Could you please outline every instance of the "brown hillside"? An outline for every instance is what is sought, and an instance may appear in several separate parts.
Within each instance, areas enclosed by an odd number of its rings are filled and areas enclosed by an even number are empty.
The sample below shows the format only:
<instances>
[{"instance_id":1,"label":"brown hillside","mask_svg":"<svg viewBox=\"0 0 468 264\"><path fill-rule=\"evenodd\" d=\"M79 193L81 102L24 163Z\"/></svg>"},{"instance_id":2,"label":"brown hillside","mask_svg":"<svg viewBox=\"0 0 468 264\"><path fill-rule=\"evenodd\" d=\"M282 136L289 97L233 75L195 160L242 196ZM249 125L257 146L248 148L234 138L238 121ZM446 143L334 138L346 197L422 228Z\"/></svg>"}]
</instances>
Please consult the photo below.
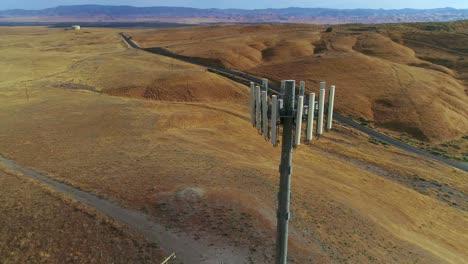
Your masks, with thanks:
<instances>
[{"instance_id":1,"label":"brown hillside","mask_svg":"<svg viewBox=\"0 0 468 264\"><path fill-rule=\"evenodd\" d=\"M207 73L196 67L139 51L127 50L114 30L103 29L85 30L81 33L39 28L6 29L0 30L0 68L5 69L0 80L0 155L86 191L146 214L166 227L207 243L205 250L217 253L218 249L233 248L235 253L254 263L271 263L274 250L276 200L280 151L261 138L250 124L246 88ZM310 145L302 145L294 151L294 172L292 181L291 262L306 263L463 263L467 256L467 174L446 165L379 144L361 133L337 124L335 129ZM32 238L27 231L16 234L22 239L31 238L43 242L50 238L48 230L62 230L64 220L71 228L85 224L96 233L79 232L77 241L103 241L98 261L119 261L120 254L114 256L115 247L107 247L113 240L98 237L116 233L85 218L82 223L75 212L71 221L57 217L52 221L35 221L27 219L45 215L50 218L74 210L59 203L55 206L31 201L31 197L54 203L54 199L45 198L34 188L22 182L11 182L10 178L0 173L0 182L9 188L19 186L28 190L0 196L5 205L24 202L27 210L8 208L7 214L0 214L1 227L10 227L18 223L39 223L40 227ZM339 37L323 43L326 49L314 48L314 62L322 62L321 68L299 57L294 67L285 68L288 62L276 59L258 68L278 66L284 74L297 74L296 69L315 69L310 75L318 73L322 79L331 71L357 70L360 75L364 70L383 75L385 71L369 68L371 64L382 65L381 70L392 70L406 78L404 71L421 74L428 70L385 61L353 50L358 37ZM167 91L170 102L140 98L129 98L98 93L128 86L128 91L138 91L156 79L176 84L172 87L156 86ZM19 262L10 252L18 252L16 236L8 233L0 247L0 259L9 262ZM97 251L88 244L74 248L80 249L74 258L77 262L84 262ZM362 74L353 85L377 97L382 92L366 86L368 77ZM208 81L200 85L192 80L185 86L180 81L192 74L223 87L209 86ZM123 248L120 253L147 247L139 240L134 246L117 242L112 245ZM40 256L43 248L33 247L26 256ZM184 101L191 88L196 92L195 102ZM246 27L247 31L270 30L271 26ZM48 251L52 260L61 258L61 247L57 252ZM21 222L8 216L21 213ZM172 70L172 63L182 66L180 71ZM346 76L336 74L336 83ZM374 112L360 106L364 114ZM369 97L362 96L360 103L364 104ZM348 99L342 92L339 99ZM264 46L272 44L265 40ZM139 256L133 256L136 263Z\"/></svg>"},{"instance_id":2,"label":"brown hillside","mask_svg":"<svg viewBox=\"0 0 468 264\"><path fill-rule=\"evenodd\" d=\"M0 29L0 44L1 50L11 50L11 52L3 52L0 67L6 70L0 71L0 78L6 83L27 83L31 81L53 81L48 85L54 88L88 90L132 97L141 97L169 101L205 101L210 100L235 101L247 98L248 90L244 86L209 72L205 68L163 57L157 57L146 52L127 48L115 30L85 29L79 32L54 29L37 28L33 31L29 28L15 28ZM17 45L18 41L23 44Z\"/></svg>"},{"instance_id":3,"label":"brown hillside","mask_svg":"<svg viewBox=\"0 0 468 264\"><path fill-rule=\"evenodd\" d=\"M221 59L225 66L245 71L276 80L287 79L298 79L307 81L309 91L317 91L317 84L321 79L337 85L337 107L339 112L368 120L381 127L390 129L397 132L405 132L420 140L435 142L440 142L459 138L468 132L468 104L465 81L467 77L465 62L468 57L458 53L456 59L450 49L460 50L465 37L451 33L431 33L433 38L456 39L449 43L429 42L433 49L437 49L437 54L424 55L422 49L412 48L415 43L404 40L409 35L427 42L428 32L403 25L397 29L384 25L378 27L353 26L337 26L332 33L323 33L324 28L310 25L254 25L242 26L236 25L136 31L131 33L138 42L145 47L164 47L176 53L189 56ZM454 60L458 61L455 66L449 64ZM419 35L412 33L416 30ZM451 34L449 38L445 34Z\"/></svg>"},{"instance_id":4,"label":"brown hillside","mask_svg":"<svg viewBox=\"0 0 468 264\"><path fill-rule=\"evenodd\" d=\"M93 262L104 263L160 263L163 259L164 253L145 240L141 234L137 234L111 218L107 217L96 211L51 190L33 181L9 171L0 164L0 223L2 227L0 231L0 260L4 263L60 263L67 262L72 263L77 261L89 263Z\"/></svg>"}]
</instances>

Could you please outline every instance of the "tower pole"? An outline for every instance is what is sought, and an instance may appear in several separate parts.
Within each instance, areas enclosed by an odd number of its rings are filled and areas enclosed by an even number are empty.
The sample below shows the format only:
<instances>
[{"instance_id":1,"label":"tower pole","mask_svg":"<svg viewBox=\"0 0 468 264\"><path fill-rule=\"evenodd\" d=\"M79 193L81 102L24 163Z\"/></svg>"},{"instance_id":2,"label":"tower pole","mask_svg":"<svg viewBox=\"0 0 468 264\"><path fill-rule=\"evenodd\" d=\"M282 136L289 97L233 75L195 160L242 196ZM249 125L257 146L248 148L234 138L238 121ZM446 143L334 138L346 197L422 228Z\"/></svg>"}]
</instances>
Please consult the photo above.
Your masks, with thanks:
<instances>
[{"instance_id":1,"label":"tower pole","mask_svg":"<svg viewBox=\"0 0 468 264\"><path fill-rule=\"evenodd\" d=\"M277 226L276 257L276 264L287 264L288 239L288 223L290 218L290 214L289 210L291 193L290 194L291 185L292 163L293 139L294 106L295 81L293 80L288 80L285 84L284 111L282 114L283 124L283 133L280 171L280 183L278 197Z\"/></svg>"}]
</instances>

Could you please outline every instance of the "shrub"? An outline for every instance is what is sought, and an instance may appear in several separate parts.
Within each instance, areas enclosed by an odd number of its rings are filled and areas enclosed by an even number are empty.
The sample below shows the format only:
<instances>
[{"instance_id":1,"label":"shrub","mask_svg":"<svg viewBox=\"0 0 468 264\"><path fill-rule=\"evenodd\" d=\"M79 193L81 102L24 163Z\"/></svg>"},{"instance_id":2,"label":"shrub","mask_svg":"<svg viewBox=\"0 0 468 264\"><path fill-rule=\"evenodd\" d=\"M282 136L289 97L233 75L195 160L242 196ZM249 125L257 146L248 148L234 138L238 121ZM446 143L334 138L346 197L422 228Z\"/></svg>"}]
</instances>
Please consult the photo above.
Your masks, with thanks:
<instances>
[{"instance_id":1,"label":"shrub","mask_svg":"<svg viewBox=\"0 0 468 264\"><path fill-rule=\"evenodd\" d=\"M378 145L388 146L389 144L386 142L378 139L374 137L370 137L368 141L373 144Z\"/></svg>"}]
</instances>

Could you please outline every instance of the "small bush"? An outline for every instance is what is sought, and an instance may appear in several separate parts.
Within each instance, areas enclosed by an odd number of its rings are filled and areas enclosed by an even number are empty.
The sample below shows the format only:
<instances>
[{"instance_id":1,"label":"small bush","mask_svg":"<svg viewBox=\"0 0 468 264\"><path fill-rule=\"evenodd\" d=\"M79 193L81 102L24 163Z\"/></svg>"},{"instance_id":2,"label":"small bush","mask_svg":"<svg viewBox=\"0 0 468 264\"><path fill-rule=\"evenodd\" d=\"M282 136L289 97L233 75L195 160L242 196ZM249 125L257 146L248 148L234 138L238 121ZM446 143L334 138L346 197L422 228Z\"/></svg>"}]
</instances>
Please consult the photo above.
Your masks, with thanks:
<instances>
[{"instance_id":1,"label":"small bush","mask_svg":"<svg viewBox=\"0 0 468 264\"><path fill-rule=\"evenodd\" d=\"M372 138L369 138L369 142L373 144L378 145L388 146L389 144L386 142L378 139L374 137L370 137Z\"/></svg>"},{"instance_id":2,"label":"small bush","mask_svg":"<svg viewBox=\"0 0 468 264\"><path fill-rule=\"evenodd\" d=\"M360 117L359 116L358 120L361 125L369 127L371 125L371 121L364 119L366 118Z\"/></svg>"}]
</instances>

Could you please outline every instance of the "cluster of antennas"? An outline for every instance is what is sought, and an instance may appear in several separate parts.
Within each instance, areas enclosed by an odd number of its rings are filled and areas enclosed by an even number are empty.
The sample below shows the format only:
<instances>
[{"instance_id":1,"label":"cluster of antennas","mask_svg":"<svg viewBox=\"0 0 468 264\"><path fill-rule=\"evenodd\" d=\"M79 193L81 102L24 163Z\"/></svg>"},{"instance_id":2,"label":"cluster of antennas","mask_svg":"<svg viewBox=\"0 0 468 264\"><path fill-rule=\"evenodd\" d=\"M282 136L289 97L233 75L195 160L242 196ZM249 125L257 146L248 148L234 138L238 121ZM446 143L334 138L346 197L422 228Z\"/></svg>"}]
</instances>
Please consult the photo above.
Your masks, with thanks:
<instances>
[{"instance_id":1,"label":"cluster of antennas","mask_svg":"<svg viewBox=\"0 0 468 264\"><path fill-rule=\"evenodd\" d=\"M256 86L254 82L250 82L251 96L251 124L263 135L266 140L270 139L272 144L276 146L279 142L278 137L279 127L285 118L293 118L294 132L293 146L299 146L301 142L302 123L305 121L307 125L306 130L306 143L310 143L313 140L314 132L317 139L324 133L324 117L327 113L326 128L327 131L332 128L335 91L335 85L330 86L329 92L327 112L325 103L326 91L326 82L320 82L318 101L316 101L316 93L310 93L307 101L305 93L305 82L301 80L296 96L296 85L294 80L290 80L282 81L279 89L274 90L269 88L267 79L262 79L262 86ZM314 131L314 124L315 118L317 123ZM273 92L270 99L269 95L269 91Z\"/></svg>"}]
</instances>

